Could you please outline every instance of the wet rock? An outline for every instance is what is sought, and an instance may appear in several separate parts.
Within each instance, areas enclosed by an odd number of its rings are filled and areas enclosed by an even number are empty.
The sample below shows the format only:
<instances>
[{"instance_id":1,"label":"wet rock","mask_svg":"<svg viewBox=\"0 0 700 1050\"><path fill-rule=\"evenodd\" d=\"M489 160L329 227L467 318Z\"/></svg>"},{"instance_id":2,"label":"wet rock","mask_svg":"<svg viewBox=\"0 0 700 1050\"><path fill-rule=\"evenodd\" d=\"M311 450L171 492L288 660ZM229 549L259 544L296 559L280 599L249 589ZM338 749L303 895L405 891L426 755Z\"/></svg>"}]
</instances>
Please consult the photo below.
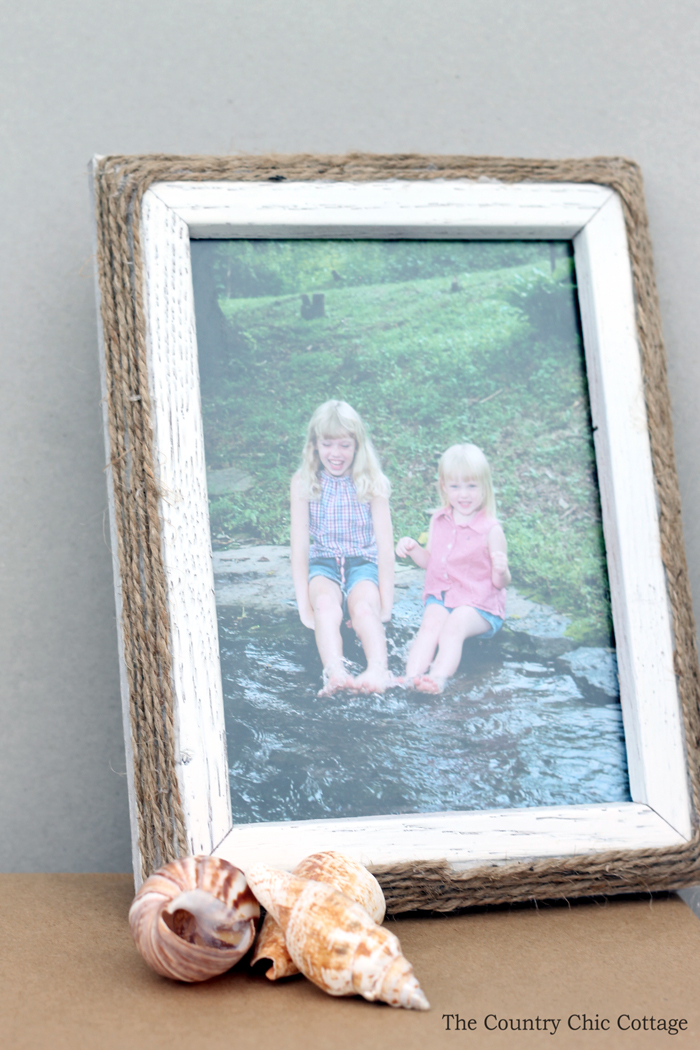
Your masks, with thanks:
<instances>
[{"instance_id":1,"label":"wet rock","mask_svg":"<svg viewBox=\"0 0 700 1050\"><path fill-rule=\"evenodd\" d=\"M296 616L297 610L292 579L289 547L267 545L242 548L235 550L213 552L213 560L216 600L217 605L242 607L247 610L279 616Z\"/></svg>"},{"instance_id":2,"label":"wet rock","mask_svg":"<svg viewBox=\"0 0 700 1050\"><path fill-rule=\"evenodd\" d=\"M570 623L570 618L557 612L550 607L535 602L520 595L513 586L507 589L507 622L510 629L516 632L523 632L535 638L548 639L563 638Z\"/></svg>"},{"instance_id":3,"label":"wet rock","mask_svg":"<svg viewBox=\"0 0 700 1050\"><path fill-rule=\"evenodd\" d=\"M617 658L613 650L601 647L581 647L575 650L561 654L560 659L569 664L572 674L578 678L582 678L611 697L620 697Z\"/></svg>"},{"instance_id":4,"label":"wet rock","mask_svg":"<svg viewBox=\"0 0 700 1050\"><path fill-rule=\"evenodd\" d=\"M214 552L213 559L217 605L243 607L247 611L296 619L297 610L292 579L289 547L266 545ZM514 633L527 635L542 655L558 655L570 648L571 642L564 638L570 619L551 608L525 598L512 586L507 589L506 626ZM397 562L395 574L395 597L392 621L399 628L417 630L421 620L423 608L422 597L425 571L411 565Z\"/></svg>"},{"instance_id":5,"label":"wet rock","mask_svg":"<svg viewBox=\"0 0 700 1050\"><path fill-rule=\"evenodd\" d=\"M417 630L421 621L423 608L422 597L425 572L411 564L404 565L397 562L395 568L395 589L392 622L397 625Z\"/></svg>"}]
</instances>

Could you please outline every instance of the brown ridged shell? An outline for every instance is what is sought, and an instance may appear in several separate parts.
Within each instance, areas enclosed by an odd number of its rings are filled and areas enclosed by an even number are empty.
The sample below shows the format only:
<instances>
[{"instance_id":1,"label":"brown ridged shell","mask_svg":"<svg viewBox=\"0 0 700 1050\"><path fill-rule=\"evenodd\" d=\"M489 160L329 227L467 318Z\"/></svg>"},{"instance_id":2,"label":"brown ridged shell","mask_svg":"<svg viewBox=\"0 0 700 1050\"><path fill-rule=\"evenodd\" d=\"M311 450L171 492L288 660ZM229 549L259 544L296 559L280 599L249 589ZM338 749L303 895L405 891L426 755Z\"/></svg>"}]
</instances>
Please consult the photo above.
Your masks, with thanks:
<instances>
[{"instance_id":1,"label":"brown ridged shell","mask_svg":"<svg viewBox=\"0 0 700 1050\"><path fill-rule=\"evenodd\" d=\"M333 886L355 902L362 905L375 922L382 923L385 913L385 902L382 890L375 878L363 865L342 853L334 851L326 851L313 854L301 861L294 870L295 875ZM293 975L299 972L287 949L283 931L269 912L265 917L256 942L251 966L263 959L269 959L273 965L265 972L268 979L275 980Z\"/></svg>"},{"instance_id":2,"label":"brown ridged shell","mask_svg":"<svg viewBox=\"0 0 700 1050\"><path fill-rule=\"evenodd\" d=\"M358 994L369 1000L381 1000L393 1006L424 1010L430 1008L409 963L402 954L398 938L374 922L363 908L330 886L256 864L247 873L249 884L260 902L280 924L292 959L303 974L331 996L348 996Z\"/></svg>"},{"instance_id":3,"label":"brown ridged shell","mask_svg":"<svg viewBox=\"0 0 700 1050\"><path fill-rule=\"evenodd\" d=\"M159 974L186 982L199 982L220 974L231 968L249 949L253 942L260 913L259 906L242 872L226 861L216 857L201 856L184 858L170 863L151 875L141 886L130 908L129 921L136 946L149 965Z\"/></svg>"},{"instance_id":4,"label":"brown ridged shell","mask_svg":"<svg viewBox=\"0 0 700 1050\"><path fill-rule=\"evenodd\" d=\"M264 974L271 981L292 976L300 972L298 968L293 961L287 949L284 934L280 926L268 911L265 916L256 941L250 963L251 967L262 960L268 960L271 964Z\"/></svg>"}]
</instances>

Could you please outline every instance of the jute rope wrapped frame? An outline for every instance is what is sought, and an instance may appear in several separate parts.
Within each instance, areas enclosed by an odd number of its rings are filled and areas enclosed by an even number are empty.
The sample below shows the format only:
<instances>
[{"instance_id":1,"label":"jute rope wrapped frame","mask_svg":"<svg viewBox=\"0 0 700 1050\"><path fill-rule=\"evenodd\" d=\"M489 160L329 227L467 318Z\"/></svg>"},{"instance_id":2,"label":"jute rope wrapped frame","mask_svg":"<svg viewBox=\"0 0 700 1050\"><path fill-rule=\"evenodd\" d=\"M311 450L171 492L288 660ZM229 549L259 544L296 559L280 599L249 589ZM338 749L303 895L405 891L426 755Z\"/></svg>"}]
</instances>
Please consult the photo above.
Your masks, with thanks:
<instances>
[{"instance_id":1,"label":"jute rope wrapped frame","mask_svg":"<svg viewBox=\"0 0 700 1050\"><path fill-rule=\"evenodd\" d=\"M578 182L606 185L618 193L624 211L633 276L651 448L659 508L661 543L675 634L674 662L681 701L694 812L700 812L700 679L688 575L684 550L665 357L641 175L638 165L621 157L555 161L508 158L350 153L342 156L110 156L99 159L95 172L98 276L104 337L109 441L122 595L122 631L128 682L134 767L134 781L143 876L188 850L176 775L169 623L158 508L159 493L154 467L143 296L140 214L143 193L156 181L263 181L272 179L354 181L494 178L501 181ZM628 851L482 867L455 873L447 864L418 862L374 868L392 913L415 910L448 911L469 906L588 895L677 889L700 881L700 831L696 821L693 839L681 847Z\"/></svg>"}]
</instances>

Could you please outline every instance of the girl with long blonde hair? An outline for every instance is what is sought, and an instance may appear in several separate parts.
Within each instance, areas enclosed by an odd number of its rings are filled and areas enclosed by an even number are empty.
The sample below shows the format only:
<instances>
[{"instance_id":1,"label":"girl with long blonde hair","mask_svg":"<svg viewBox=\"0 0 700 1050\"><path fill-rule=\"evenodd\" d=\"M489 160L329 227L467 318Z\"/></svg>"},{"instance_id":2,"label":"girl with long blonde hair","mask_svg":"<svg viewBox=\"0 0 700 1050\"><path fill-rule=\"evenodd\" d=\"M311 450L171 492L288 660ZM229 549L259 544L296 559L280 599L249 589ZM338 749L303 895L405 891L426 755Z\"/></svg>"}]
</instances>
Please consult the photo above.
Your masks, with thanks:
<instances>
[{"instance_id":1,"label":"girl with long blonde hair","mask_svg":"<svg viewBox=\"0 0 700 1050\"><path fill-rule=\"evenodd\" d=\"M301 466L291 483L291 559L293 579L300 617L305 626L314 630L325 682L319 695L329 695L343 689L368 692L382 692L393 682L388 668L384 623L390 619L393 603L394 571L393 537L389 503L390 486L359 414L345 401L329 400L315 410L308 425ZM352 626L361 642L367 662L366 670L355 678L348 671L344 662L341 631L345 602Z\"/></svg>"}]
</instances>

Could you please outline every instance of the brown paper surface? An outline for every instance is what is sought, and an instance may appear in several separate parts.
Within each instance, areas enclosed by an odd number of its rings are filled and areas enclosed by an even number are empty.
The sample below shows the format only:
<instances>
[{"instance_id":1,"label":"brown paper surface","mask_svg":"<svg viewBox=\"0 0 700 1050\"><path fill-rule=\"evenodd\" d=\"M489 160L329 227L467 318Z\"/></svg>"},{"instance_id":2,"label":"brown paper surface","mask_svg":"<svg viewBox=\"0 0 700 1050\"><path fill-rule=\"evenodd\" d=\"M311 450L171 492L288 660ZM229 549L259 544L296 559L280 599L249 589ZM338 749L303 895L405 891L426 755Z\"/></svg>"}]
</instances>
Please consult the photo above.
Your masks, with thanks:
<instances>
[{"instance_id":1,"label":"brown paper surface","mask_svg":"<svg viewBox=\"0 0 700 1050\"><path fill-rule=\"evenodd\" d=\"M437 917L425 916L390 920L432 1006L428 1013L407 1012L357 999L332 999L299 976L276 985L244 966L205 984L190 986L163 980L148 969L131 942L126 916L134 889L130 875L0 875L0 1044L4 1050L118 1050L285 1048L289 1050L384 1048L397 1046L402 1050L479 1047L636 1048L700 1046L700 922L679 898L575 903ZM650 1017L688 1020L686 1031L670 1038L666 1031L649 1031ZM584 1013L594 1024L608 1018L611 1030L572 1030L568 1022L582 1024ZM617 1028L618 1016L647 1019L647 1031ZM521 1021L521 1031L487 1031L484 1022ZM523 1020L533 1020L533 1031L522 1029ZM456 1014L466 1025L455 1030Z\"/></svg>"}]
</instances>

